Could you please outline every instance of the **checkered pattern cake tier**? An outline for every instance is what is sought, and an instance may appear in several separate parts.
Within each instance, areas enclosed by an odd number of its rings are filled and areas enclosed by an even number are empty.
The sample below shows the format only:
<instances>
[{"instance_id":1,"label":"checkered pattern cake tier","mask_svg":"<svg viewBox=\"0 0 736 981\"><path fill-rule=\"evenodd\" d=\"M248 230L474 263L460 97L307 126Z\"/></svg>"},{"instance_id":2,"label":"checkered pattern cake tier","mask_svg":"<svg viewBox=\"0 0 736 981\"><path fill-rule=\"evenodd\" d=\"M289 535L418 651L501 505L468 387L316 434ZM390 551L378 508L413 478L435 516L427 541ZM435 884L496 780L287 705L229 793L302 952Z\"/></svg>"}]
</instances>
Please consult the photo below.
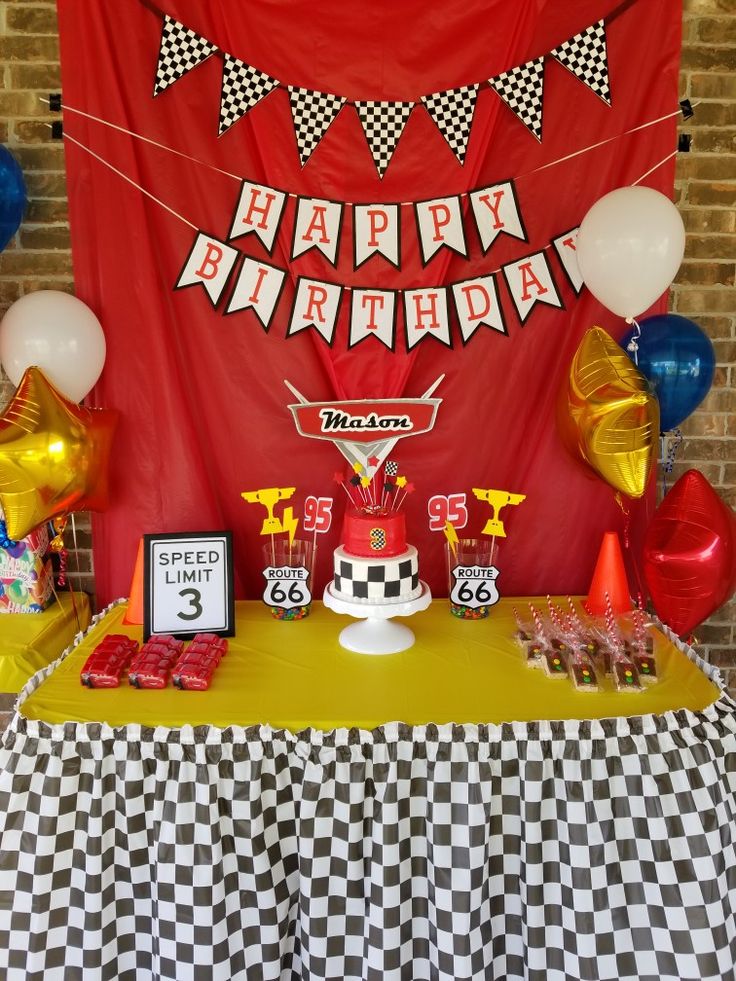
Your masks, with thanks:
<instances>
[{"instance_id":1,"label":"checkered pattern cake tier","mask_svg":"<svg viewBox=\"0 0 736 981\"><path fill-rule=\"evenodd\" d=\"M418 552L413 546L407 546L406 552L394 558L367 558L355 556L341 546L334 551L334 570L333 591L339 598L354 602L370 604L400 602L406 602L419 597L422 588L419 579Z\"/></svg>"}]
</instances>

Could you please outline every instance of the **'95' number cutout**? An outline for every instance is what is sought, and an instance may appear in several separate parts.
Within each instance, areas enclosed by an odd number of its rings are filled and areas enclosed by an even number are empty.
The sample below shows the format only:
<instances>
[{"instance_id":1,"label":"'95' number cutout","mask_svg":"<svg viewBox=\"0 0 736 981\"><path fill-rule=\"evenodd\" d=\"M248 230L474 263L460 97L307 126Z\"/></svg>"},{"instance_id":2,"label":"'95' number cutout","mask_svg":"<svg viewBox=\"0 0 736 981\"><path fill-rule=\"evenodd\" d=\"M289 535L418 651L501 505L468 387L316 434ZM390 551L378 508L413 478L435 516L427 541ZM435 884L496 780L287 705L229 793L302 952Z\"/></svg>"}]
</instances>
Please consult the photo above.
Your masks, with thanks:
<instances>
[{"instance_id":1,"label":"'95' number cutout","mask_svg":"<svg viewBox=\"0 0 736 981\"><path fill-rule=\"evenodd\" d=\"M313 532L323 534L329 530L331 525L333 499L328 497L320 497L308 496L305 500L304 508L303 529L306 532Z\"/></svg>"},{"instance_id":2,"label":"'95' number cutout","mask_svg":"<svg viewBox=\"0 0 736 981\"><path fill-rule=\"evenodd\" d=\"M468 517L465 492L447 495L435 495L428 500L429 527L430 531L444 531L447 522L451 523L457 531L464 528L467 523Z\"/></svg>"}]
</instances>

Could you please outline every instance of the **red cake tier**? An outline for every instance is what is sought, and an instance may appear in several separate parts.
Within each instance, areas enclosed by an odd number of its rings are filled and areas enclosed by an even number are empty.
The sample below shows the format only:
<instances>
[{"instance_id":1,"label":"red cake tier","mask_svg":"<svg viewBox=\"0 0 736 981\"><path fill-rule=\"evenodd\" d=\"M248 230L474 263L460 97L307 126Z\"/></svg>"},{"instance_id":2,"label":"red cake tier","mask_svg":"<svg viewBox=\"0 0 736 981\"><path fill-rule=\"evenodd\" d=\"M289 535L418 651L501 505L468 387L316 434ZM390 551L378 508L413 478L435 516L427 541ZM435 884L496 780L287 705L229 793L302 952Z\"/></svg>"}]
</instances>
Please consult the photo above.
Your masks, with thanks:
<instances>
[{"instance_id":1,"label":"red cake tier","mask_svg":"<svg viewBox=\"0 0 736 981\"><path fill-rule=\"evenodd\" d=\"M378 509L373 513L362 511L353 511L346 514L343 529L343 545L345 550L354 555L364 557L392 557L400 554L407 549L404 513L389 512L384 509Z\"/></svg>"}]
</instances>

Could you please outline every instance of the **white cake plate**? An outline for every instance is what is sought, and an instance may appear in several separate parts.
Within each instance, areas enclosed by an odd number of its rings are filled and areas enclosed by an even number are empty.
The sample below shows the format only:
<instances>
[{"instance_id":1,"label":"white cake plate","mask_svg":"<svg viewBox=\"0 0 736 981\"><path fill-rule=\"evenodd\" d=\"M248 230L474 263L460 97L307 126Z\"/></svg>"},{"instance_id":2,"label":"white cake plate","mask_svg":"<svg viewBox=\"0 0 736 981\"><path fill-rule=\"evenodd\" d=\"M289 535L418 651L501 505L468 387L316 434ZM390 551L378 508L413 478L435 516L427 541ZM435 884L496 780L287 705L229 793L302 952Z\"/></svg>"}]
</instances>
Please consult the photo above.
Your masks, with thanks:
<instances>
[{"instance_id":1,"label":"white cake plate","mask_svg":"<svg viewBox=\"0 0 736 981\"><path fill-rule=\"evenodd\" d=\"M415 638L414 633L405 625L391 622L391 618L399 616L408 616L426 609L430 605L432 597L429 587L423 581L419 583L423 589L417 598L409 601L376 605L345 600L336 596L332 590L332 583L328 583L325 589L323 598L325 606L337 613L352 616L360 619L342 630L339 636L339 643L348 650L364 654L386 654L397 653L408 649L414 644Z\"/></svg>"}]
</instances>

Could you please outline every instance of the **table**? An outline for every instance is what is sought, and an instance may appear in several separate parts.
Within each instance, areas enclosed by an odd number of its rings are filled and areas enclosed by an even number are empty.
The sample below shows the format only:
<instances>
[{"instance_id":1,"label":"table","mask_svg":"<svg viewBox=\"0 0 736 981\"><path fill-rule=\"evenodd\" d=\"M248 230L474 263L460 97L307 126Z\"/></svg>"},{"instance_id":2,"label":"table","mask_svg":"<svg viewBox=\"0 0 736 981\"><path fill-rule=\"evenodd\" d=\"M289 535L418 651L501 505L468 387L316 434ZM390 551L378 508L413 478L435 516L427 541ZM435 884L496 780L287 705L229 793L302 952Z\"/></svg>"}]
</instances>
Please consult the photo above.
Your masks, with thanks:
<instances>
[{"instance_id":1,"label":"table","mask_svg":"<svg viewBox=\"0 0 736 981\"><path fill-rule=\"evenodd\" d=\"M0 692L17 692L33 674L53 661L70 645L79 631L86 629L90 621L90 604L88 595L80 592L74 593L74 603L70 593L64 592L43 613L27 614L0 614Z\"/></svg>"},{"instance_id":2,"label":"table","mask_svg":"<svg viewBox=\"0 0 736 981\"><path fill-rule=\"evenodd\" d=\"M112 608L56 670L44 669L28 683L0 751L0 972L11 980L84 978L177 979L432 981L503 978L539 981L734 979L736 942L736 704L720 689L718 673L663 630L655 634L663 685L640 694L578 695L577 719L558 684L527 670L510 643L510 600L496 607L494 623L453 621L440 601L411 620L419 641L413 651L381 659L349 654L335 644L344 621L317 606L309 621L274 623L257 604L238 608L238 633L211 693L80 691L73 683L85 651L106 629L118 629L122 607ZM634 714L607 718L617 705ZM63 713L54 693L71 700ZM358 723L331 729L334 719Z\"/></svg>"}]
</instances>

